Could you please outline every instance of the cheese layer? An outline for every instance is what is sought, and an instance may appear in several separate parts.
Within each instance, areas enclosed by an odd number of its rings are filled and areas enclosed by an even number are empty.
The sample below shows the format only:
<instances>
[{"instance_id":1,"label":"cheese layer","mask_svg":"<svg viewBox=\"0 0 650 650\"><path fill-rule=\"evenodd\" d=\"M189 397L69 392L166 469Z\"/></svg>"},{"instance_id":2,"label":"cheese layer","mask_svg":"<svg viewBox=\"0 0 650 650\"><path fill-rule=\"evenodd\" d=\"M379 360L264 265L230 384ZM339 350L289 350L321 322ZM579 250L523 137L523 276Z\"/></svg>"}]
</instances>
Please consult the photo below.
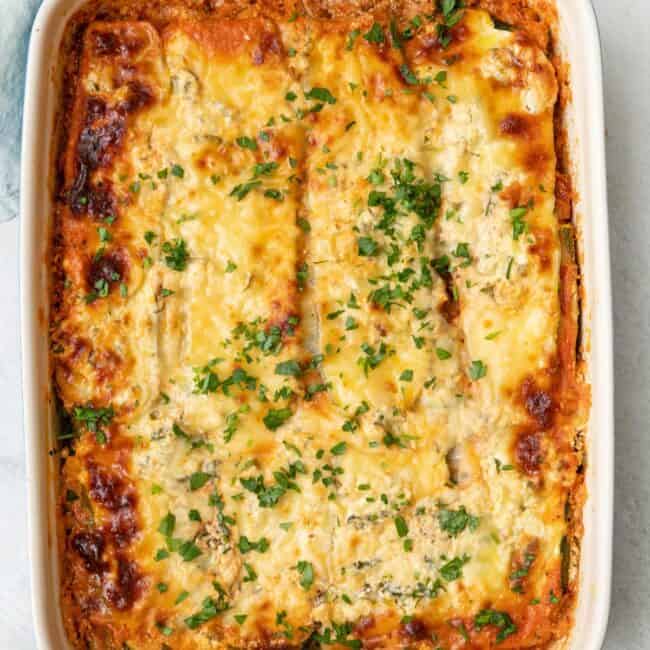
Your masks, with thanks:
<instances>
[{"instance_id":1,"label":"cheese layer","mask_svg":"<svg viewBox=\"0 0 650 650\"><path fill-rule=\"evenodd\" d=\"M448 3L441 13L344 22L254 17L171 22L162 28L146 22L94 22L86 29L64 163L65 205L60 206L57 270L60 276L52 338L56 383L66 419L62 499L65 525L64 616L72 643L81 648L236 648L307 647L542 648L565 633L569 619L566 504L576 477L575 431L564 404L560 341L561 246L555 208L554 110L557 88L554 70L542 51L518 32L496 27L489 14Z\"/></svg>"}]
</instances>

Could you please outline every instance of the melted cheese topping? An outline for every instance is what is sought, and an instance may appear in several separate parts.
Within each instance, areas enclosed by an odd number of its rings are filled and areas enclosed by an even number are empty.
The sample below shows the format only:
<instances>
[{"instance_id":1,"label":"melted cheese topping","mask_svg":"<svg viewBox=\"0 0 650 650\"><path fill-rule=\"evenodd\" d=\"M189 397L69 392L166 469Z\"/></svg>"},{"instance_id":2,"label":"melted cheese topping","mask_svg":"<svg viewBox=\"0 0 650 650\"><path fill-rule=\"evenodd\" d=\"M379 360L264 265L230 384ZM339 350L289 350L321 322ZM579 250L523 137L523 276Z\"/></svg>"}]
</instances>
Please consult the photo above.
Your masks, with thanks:
<instances>
[{"instance_id":1,"label":"melted cheese topping","mask_svg":"<svg viewBox=\"0 0 650 650\"><path fill-rule=\"evenodd\" d=\"M575 469L568 431L557 423L560 248L554 205L555 166L553 117L557 89L553 69L542 52L515 32L495 29L487 12L468 10L410 22L342 24L301 18L280 24L261 18L170 23L160 33L146 23L93 23L86 32L66 170L68 203L61 213L63 289L53 337L58 392L78 438L64 466L64 510L68 518L67 626L77 647L160 648L298 647L308 637L322 645L385 647L459 647L471 638L474 647L539 647L564 633L562 551L567 528L563 512Z\"/></svg>"}]
</instances>

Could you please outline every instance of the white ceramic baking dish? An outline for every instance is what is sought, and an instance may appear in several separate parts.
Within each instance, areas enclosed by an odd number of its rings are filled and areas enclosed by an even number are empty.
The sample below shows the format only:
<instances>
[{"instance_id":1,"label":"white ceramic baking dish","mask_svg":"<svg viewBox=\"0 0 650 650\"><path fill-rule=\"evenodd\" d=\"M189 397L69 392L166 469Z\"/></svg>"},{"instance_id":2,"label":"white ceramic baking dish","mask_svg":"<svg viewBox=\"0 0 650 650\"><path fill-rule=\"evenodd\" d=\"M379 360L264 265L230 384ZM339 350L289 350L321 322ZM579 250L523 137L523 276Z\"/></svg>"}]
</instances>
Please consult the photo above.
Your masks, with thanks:
<instances>
[{"instance_id":1,"label":"white ceramic baking dish","mask_svg":"<svg viewBox=\"0 0 650 650\"><path fill-rule=\"evenodd\" d=\"M605 164L601 58L595 14L589 0L560 0L561 41L570 67L573 100L567 112L575 181L579 198L576 208L585 291L583 310L584 344L588 358L593 400L590 425L586 439L588 496L584 513L584 537L582 546L580 595L573 634L567 650L597 650L602 646L609 610L611 567L613 488L613 397L611 295ZM86 0L44 0L34 23L29 50L24 117L21 175L21 295L24 411L29 505L29 544L35 637L40 650L63 650L69 647L62 629L58 595L59 586L55 512L56 461L48 455L55 442L48 361L48 277L47 248L50 230L52 134L58 98L55 67L59 45L67 19Z\"/></svg>"}]
</instances>

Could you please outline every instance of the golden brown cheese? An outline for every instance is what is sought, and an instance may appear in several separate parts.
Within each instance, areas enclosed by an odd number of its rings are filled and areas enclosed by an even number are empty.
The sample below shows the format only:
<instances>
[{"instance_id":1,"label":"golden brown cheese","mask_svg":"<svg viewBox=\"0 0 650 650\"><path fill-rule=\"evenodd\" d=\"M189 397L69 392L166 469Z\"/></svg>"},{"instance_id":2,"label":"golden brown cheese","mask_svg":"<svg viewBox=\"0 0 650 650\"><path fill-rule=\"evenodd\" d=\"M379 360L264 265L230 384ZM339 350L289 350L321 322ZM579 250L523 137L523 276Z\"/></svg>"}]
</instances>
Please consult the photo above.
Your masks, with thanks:
<instances>
[{"instance_id":1,"label":"golden brown cheese","mask_svg":"<svg viewBox=\"0 0 650 650\"><path fill-rule=\"evenodd\" d=\"M74 647L149 649L310 647L393 648L543 648L562 641L570 628L575 592L575 526L580 457L573 448L585 401L576 368L577 276L571 226L560 227L555 211L557 83L553 66L534 41L482 11L451 1L434 10L414 5L335 19L307 6L281 16L250 9L236 16L172 4L161 13L91 12L81 19L77 75L64 142L56 234L52 340L55 381L62 408L63 605L65 626Z\"/></svg>"}]
</instances>

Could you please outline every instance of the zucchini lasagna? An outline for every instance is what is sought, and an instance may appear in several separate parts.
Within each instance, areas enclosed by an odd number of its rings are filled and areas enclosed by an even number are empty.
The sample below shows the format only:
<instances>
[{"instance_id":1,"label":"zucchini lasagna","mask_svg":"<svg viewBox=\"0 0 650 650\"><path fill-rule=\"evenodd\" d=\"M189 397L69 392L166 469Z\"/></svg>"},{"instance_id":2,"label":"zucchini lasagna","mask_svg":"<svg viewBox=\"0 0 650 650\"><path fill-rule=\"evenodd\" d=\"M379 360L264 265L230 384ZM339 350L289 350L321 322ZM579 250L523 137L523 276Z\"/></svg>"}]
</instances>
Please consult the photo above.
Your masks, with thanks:
<instances>
[{"instance_id":1,"label":"zucchini lasagna","mask_svg":"<svg viewBox=\"0 0 650 650\"><path fill-rule=\"evenodd\" d=\"M578 346L579 280L562 112L567 76L554 49L556 18L544 1L504 0L384 3L131 1L88 4L72 18L64 42L52 254L51 355L58 412L59 536L63 622L72 647L97 650L328 648L426 649L564 648L575 607L583 493L581 437L589 400Z\"/></svg>"}]
</instances>

